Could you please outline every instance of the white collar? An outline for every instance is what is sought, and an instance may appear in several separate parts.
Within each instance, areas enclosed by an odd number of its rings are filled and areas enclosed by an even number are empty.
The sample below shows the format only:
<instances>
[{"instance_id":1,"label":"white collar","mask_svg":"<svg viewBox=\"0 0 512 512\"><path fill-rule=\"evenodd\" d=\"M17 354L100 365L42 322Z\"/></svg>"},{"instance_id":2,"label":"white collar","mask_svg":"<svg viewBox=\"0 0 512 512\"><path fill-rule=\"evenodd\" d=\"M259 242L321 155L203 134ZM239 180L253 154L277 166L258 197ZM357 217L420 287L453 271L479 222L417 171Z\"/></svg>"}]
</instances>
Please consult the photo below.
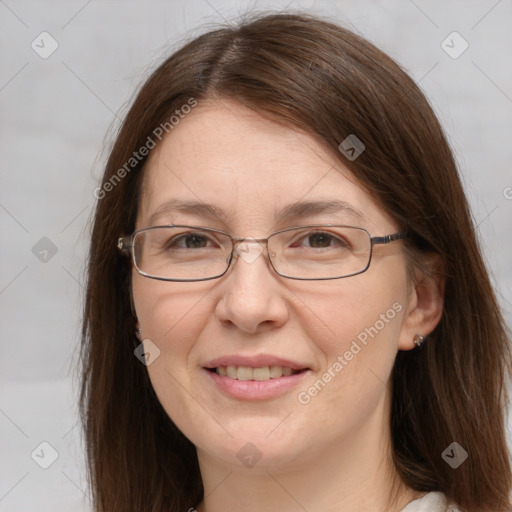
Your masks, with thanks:
<instances>
[{"instance_id":1,"label":"white collar","mask_svg":"<svg viewBox=\"0 0 512 512\"><path fill-rule=\"evenodd\" d=\"M413 501L403 508L401 512L459 512L459 509L453 505L449 504L445 495L440 492L431 492L420 498Z\"/></svg>"}]
</instances>

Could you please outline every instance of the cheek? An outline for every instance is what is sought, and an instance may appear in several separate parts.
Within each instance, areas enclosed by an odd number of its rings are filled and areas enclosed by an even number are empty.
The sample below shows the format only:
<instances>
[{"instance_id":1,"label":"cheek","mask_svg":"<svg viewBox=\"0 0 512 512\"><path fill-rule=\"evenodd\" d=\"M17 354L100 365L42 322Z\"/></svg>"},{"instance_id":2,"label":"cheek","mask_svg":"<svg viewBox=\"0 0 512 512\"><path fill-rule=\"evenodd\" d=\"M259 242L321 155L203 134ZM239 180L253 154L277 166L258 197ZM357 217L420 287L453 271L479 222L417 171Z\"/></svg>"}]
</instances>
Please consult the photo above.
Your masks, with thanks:
<instances>
[{"instance_id":1,"label":"cheek","mask_svg":"<svg viewBox=\"0 0 512 512\"><path fill-rule=\"evenodd\" d=\"M157 344L161 350L181 352L187 347L208 317L204 309L205 301L209 288L203 283L180 283L151 280L135 274L133 278L133 294L136 313L145 338L149 338Z\"/></svg>"},{"instance_id":2,"label":"cheek","mask_svg":"<svg viewBox=\"0 0 512 512\"><path fill-rule=\"evenodd\" d=\"M194 441L198 441L189 431L188 424L204 424L204 410L195 406L195 401L190 398L195 392L193 377L195 370L190 367L192 361L190 354L205 324L211 316L206 310L208 292L205 283L183 283L161 282L144 278L140 276L133 276L133 292L135 308L144 339L148 339L158 347L159 353L152 363L146 366L154 390L161 404L174 423Z\"/></svg>"},{"instance_id":3,"label":"cheek","mask_svg":"<svg viewBox=\"0 0 512 512\"><path fill-rule=\"evenodd\" d=\"M152 379L156 376L157 372L165 375L166 371L182 378L181 374L186 375L189 354L192 349L197 338L209 316L205 310L207 290L204 283L181 283L167 282L148 279L138 275L133 277L133 293L135 309L144 339L148 339L157 346L160 351L159 359L152 365L148 366L148 370Z\"/></svg>"},{"instance_id":4,"label":"cheek","mask_svg":"<svg viewBox=\"0 0 512 512\"><path fill-rule=\"evenodd\" d=\"M320 363L324 372L317 387L326 400L339 399L346 391L347 387L363 394L367 386L372 386L372 381L380 381L386 383L392 368L398 348L398 341L404 314L406 310L406 276L394 273L393 279L382 279L376 283L363 274L323 288L315 293L305 290L299 294L307 308L303 308L301 326L315 347L322 355Z\"/></svg>"},{"instance_id":5,"label":"cheek","mask_svg":"<svg viewBox=\"0 0 512 512\"><path fill-rule=\"evenodd\" d=\"M392 331L395 335L399 331L406 298L406 281L405 276L393 274L393 279L382 279L377 282L372 279L366 279L366 273L343 280L332 281L328 284L318 285L309 289L305 288L297 292L303 305L301 326L310 333L310 338L316 340L319 345L329 352L334 347L340 345L341 349L345 343L356 338L360 335L360 340L364 343L365 333L370 337L369 331L373 334L372 338L376 336L375 329L380 333Z\"/></svg>"}]
</instances>

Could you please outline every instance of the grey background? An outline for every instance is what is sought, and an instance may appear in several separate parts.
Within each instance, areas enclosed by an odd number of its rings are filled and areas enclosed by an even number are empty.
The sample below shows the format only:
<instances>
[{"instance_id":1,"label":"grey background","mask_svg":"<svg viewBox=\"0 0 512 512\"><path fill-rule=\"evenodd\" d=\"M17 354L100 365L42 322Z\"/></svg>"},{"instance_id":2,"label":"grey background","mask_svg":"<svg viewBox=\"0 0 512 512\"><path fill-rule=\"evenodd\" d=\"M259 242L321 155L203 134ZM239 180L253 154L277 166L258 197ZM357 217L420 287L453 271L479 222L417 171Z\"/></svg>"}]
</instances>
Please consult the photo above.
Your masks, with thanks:
<instances>
[{"instance_id":1,"label":"grey background","mask_svg":"<svg viewBox=\"0 0 512 512\"><path fill-rule=\"evenodd\" d=\"M253 10L303 9L326 15L368 38L401 63L423 88L441 119L457 158L491 273L510 325L511 322L512 273L510 268L512 201L511 149L512 105L512 6L511 0L434 1L416 0L372 1L291 1L246 2L218 0L127 2L101 1L33 2L0 0L0 178L0 223L2 235L0 269L0 461L0 511L90 511L77 416L76 350L78 345L85 262L90 216L95 200L92 194L98 182L115 126L138 85L156 64L186 39L203 31L205 23L211 25ZM470 44L467 50L455 60L440 45L455 30ZM47 30L60 46L47 60L40 57L31 47L32 41L42 46L40 33ZM46 440L58 453L58 459L45 471L31 457L41 464L51 462L52 450L39 444ZM461 40L447 43L460 49Z\"/></svg>"}]
</instances>

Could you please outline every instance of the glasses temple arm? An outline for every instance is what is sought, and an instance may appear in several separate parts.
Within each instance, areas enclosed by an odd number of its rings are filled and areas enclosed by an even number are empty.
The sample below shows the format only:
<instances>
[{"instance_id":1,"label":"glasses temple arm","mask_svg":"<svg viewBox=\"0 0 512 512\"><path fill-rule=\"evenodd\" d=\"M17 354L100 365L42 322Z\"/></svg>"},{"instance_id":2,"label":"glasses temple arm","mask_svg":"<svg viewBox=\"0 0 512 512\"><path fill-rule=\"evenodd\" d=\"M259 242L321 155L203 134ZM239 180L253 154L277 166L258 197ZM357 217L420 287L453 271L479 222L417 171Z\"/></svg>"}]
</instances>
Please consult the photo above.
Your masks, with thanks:
<instances>
[{"instance_id":1,"label":"glasses temple arm","mask_svg":"<svg viewBox=\"0 0 512 512\"><path fill-rule=\"evenodd\" d=\"M400 232L392 234L391 234L380 237L372 237L371 239L372 245L379 244L387 244L393 241L407 238L408 234L407 232Z\"/></svg>"}]
</instances>

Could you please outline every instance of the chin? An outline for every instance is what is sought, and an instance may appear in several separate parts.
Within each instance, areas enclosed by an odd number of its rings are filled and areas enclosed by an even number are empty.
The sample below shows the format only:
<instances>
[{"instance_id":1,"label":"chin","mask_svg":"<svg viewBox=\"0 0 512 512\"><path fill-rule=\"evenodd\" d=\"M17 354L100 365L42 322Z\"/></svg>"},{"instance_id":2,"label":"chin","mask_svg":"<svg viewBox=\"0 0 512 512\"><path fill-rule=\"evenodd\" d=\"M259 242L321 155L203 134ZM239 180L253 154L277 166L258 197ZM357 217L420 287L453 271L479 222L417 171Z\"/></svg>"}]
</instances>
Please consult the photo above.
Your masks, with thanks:
<instances>
[{"instance_id":1,"label":"chin","mask_svg":"<svg viewBox=\"0 0 512 512\"><path fill-rule=\"evenodd\" d=\"M299 464L302 459L306 458L310 448L309 444L315 440L310 436L305 436L303 432L314 432L313 428L308 429L302 428L295 422L293 426L281 424L285 415L280 416L252 417L237 418L222 424L228 432L223 429L211 418L202 423L203 429L190 429L191 422L185 422L182 431L187 438L197 447L199 458L204 457L216 460L218 464L238 470L245 470L250 469L253 473L257 473L281 469Z\"/></svg>"}]
</instances>

